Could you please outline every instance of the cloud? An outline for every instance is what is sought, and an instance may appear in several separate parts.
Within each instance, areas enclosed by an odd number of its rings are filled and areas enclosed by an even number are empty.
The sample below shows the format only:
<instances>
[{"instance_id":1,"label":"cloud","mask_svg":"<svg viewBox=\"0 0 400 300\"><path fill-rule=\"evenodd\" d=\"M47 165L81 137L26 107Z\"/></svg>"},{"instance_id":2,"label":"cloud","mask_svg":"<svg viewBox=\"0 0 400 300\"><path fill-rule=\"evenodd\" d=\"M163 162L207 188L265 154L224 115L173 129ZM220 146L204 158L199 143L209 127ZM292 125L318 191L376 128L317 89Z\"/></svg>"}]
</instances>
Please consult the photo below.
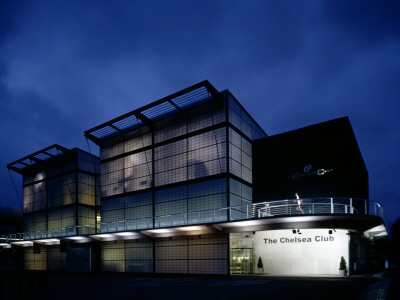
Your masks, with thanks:
<instances>
[{"instance_id":1,"label":"cloud","mask_svg":"<svg viewBox=\"0 0 400 300\"><path fill-rule=\"evenodd\" d=\"M1 1L0 8L0 116L2 122L0 137L8 145L7 149L0 149L0 158L3 165L54 143L69 147L88 148L82 135L84 131L120 115L205 79L209 79L219 90L229 88L242 104L269 134L275 134L346 115L350 117L371 177L371 195L377 200L385 202L388 196L397 200L400 190L394 182L399 180L397 150L400 146L397 131L400 126L397 116L399 110L400 46L398 38L399 30L399 4L395 2L362 0L353 1L143 1ZM7 185L2 192L2 199L14 197L14 193ZM0 173L0 180L9 181L8 174Z\"/></svg>"}]
</instances>

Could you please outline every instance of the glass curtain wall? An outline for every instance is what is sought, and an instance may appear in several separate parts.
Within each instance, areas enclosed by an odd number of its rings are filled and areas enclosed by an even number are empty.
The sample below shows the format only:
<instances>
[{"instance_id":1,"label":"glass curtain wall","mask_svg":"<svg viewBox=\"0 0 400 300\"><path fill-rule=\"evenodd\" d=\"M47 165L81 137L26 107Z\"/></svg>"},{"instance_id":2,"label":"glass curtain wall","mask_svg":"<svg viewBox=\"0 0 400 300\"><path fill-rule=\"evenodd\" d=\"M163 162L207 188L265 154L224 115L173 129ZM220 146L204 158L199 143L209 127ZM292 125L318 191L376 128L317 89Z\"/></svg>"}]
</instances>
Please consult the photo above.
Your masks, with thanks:
<instances>
[{"instance_id":1,"label":"glass curtain wall","mask_svg":"<svg viewBox=\"0 0 400 300\"><path fill-rule=\"evenodd\" d=\"M231 210L231 220L238 220L248 217L249 212L247 205L252 203L252 141L266 136L259 126L254 121L232 95L228 94L228 103L229 137L229 172L231 176L229 183L229 199Z\"/></svg>"},{"instance_id":2,"label":"glass curtain wall","mask_svg":"<svg viewBox=\"0 0 400 300\"><path fill-rule=\"evenodd\" d=\"M247 113L230 94L226 93L221 107L214 100L197 107L163 119L154 123L154 128L141 127L106 141L101 150L101 172L102 222L125 221L129 229L165 226L191 224L202 221L207 222L227 220L226 213L216 214L208 210L230 206L236 206L232 213L234 219L244 217L245 209L240 207L252 202L252 140L266 136L263 132ZM220 175L229 173L231 178L206 180L207 177ZM196 211L203 211L199 214L187 214ZM204 182L191 182L205 178ZM164 216L153 221L152 217ZM133 219L142 219L139 224Z\"/></svg>"},{"instance_id":3,"label":"glass curtain wall","mask_svg":"<svg viewBox=\"0 0 400 300\"><path fill-rule=\"evenodd\" d=\"M48 187L46 172L42 170L43 171L35 171L28 175L23 176L23 211L24 215L23 222L23 228L24 232L30 232L46 230L47 228L47 214L46 212L48 195L47 191Z\"/></svg>"},{"instance_id":4,"label":"glass curtain wall","mask_svg":"<svg viewBox=\"0 0 400 300\"><path fill-rule=\"evenodd\" d=\"M94 231L96 222L96 206L99 202L98 191L96 191L96 183L99 170L99 160L100 159L76 148L71 150L67 150L58 156L47 160L42 160L34 166L22 172L23 178L23 226L24 234L31 238L46 238L57 237L65 232L65 228L80 225L87 225L92 224ZM30 270L64 270L66 265L66 254L61 252L59 247L40 246L40 253L33 253L32 248L28 248L23 251L24 261L24 268ZM33 159L40 154L44 157L55 156L55 152L50 155L47 148L41 153L32 155ZM75 232L79 234L85 233L80 229Z\"/></svg>"},{"instance_id":5,"label":"glass curtain wall","mask_svg":"<svg viewBox=\"0 0 400 300\"><path fill-rule=\"evenodd\" d=\"M46 190L46 176L44 171L40 171L30 175L24 176L23 181L24 186L23 187L23 209L24 213L40 210L46 208L47 197Z\"/></svg>"},{"instance_id":6,"label":"glass curtain wall","mask_svg":"<svg viewBox=\"0 0 400 300\"><path fill-rule=\"evenodd\" d=\"M60 160L52 161L47 164L46 169L39 170L23 176L24 232L31 232L57 229L70 226L95 224L96 186L96 174L99 170L99 162L98 158L92 156L78 149L73 149L74 152L69 157L65 157ZM78 210L76 206L82 206Z\"/></svg>"},{"instance_id":7,"label":"glass curtain wall","mask_svg":"<svg viewBox=\"0 0 400 300\"><path fill-rule=\"evenodd\" d=\"M140 128L107 141L101 151L101 193L102 201L101 208L102 222L112 222L125 220L130 229L142 227L161 226L166 222L177 224L185 224L191 221L180 216L171 217L157 220L158 224L154 225L150 219L154 216L174 215L191 211L204 210L227 206L227 179L210 181L206 184L196 183L190 184L186 182L227 172L227 132L224 124L226 120L225 113L226 108L212 102L156 122L153 131L145 127ZM200 218L209 218L205 214Z\"/></svg>"}]
</instances>

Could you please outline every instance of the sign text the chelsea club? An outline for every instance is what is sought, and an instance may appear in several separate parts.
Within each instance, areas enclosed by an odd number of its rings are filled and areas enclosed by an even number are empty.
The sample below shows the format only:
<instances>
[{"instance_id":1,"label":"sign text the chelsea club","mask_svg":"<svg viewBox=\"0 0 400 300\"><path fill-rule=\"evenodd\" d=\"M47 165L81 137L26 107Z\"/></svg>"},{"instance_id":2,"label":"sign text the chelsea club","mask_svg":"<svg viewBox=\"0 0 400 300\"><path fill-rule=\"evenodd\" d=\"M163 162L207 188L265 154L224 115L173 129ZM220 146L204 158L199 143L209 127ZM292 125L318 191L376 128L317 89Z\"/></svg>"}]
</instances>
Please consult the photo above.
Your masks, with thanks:
<instances>
[{"instance_id":1,"label":"sign text the chelsea club","mask_svg":"<svg viewBox=\"0 0 400 300\"><path fill-rule=\"evenodd\" d=\"M272 238L265 238L263 239L265 244L279 244L277 243L283 244L304 243L319 242L317 243L324 242L333 242L335 237L331 235L327 236L318 235L313 238L309 237L299 238L301 237L282 237L278 239Z\"/></svg>"}]
</instances>

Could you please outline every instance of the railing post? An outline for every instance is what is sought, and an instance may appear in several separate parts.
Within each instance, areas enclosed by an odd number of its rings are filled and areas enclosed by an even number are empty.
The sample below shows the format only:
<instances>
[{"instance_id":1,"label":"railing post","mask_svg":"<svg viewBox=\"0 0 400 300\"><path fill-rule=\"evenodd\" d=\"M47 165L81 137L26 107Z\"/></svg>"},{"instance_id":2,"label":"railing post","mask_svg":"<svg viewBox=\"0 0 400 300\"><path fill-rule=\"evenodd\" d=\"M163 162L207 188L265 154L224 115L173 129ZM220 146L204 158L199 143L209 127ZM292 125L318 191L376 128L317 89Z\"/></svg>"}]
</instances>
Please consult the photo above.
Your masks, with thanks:
<instances>
[{"instance_id":1,"label":"railing post","mask_svg":"<svg viewBox=\"0 0 400 300\"><path fill-rule=\"evenodd\" d=\"M350 214L353 214L354 212L353 207L352 198L350 198Z\"/></svg>"},{"instance_id":2,"label":"railing post","mask_svg":"<svg viewBox=\"0 0 400 300\"><path fill-rule=\"evenodd\" d=\"M369 200L364 200L365 206L365 210L364 214L367 214L368 209L367 208L367 201Z\"/></svg>"},{"instance_id":3,"label":"railing post","mask_svg":"<svg viewBox=\"0 0 400 300\"><path fill-rule=\"evenodd\" d=\"M333 198L331 198L331 214L335 213L334 212L334 209Z\"/></svg>"}]
</instances>

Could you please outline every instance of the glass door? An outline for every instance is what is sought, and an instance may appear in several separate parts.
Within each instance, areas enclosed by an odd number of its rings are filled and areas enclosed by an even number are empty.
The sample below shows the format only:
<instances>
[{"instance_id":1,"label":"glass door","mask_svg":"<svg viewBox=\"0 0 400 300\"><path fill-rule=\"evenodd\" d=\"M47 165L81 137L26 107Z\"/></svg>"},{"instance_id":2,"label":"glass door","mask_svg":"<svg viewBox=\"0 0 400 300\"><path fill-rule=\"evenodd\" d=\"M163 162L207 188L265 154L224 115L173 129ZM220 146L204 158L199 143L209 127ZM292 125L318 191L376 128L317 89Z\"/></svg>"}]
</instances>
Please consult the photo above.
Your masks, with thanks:
<instances>
[{"instance_id":1,"label":"glass door","mask_svg":"<svg viewBox=\"0 0 400 300\"><path fill-rule=\"evenodd\" d=\"M252 267L251 269L252 257L252 249L250 248L232 248L231 251L230 255L231 259L230 264L231 274L247 274L251 273Z\"/></svg>"}]
</instances>

